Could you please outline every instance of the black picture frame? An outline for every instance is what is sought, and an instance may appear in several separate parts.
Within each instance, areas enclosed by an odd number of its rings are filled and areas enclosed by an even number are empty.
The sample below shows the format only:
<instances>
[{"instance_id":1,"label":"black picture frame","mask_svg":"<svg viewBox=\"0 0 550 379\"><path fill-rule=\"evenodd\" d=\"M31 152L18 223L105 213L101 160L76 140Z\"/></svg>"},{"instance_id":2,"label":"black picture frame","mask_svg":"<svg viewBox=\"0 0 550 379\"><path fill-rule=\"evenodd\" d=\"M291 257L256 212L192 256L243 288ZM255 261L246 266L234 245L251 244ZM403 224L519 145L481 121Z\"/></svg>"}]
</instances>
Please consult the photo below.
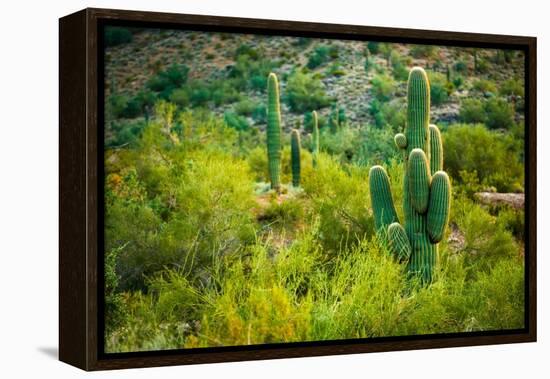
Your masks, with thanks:
<instances>
[{"instance_id":1,"label":"black picture frame","mask_svg":"<svg viewBox=\"0 0 550 379\"><path fill-rule=\"evenodd\" d=\"M59 132L59 205L59 360L86 370L97 370L312 356L527 342L536 342L536 77L536 37L527 37L391 28L207 16L88 8L59 19ZM525 329L513 330L331 341L143 352L104 354L103 348L103 145L103 46L101 30L106 24L246 33L299 36L474 47L518 49L525 52L525 158L526 181L525 200L526 229L525 238Z\"/></svg>"}]
</instances>

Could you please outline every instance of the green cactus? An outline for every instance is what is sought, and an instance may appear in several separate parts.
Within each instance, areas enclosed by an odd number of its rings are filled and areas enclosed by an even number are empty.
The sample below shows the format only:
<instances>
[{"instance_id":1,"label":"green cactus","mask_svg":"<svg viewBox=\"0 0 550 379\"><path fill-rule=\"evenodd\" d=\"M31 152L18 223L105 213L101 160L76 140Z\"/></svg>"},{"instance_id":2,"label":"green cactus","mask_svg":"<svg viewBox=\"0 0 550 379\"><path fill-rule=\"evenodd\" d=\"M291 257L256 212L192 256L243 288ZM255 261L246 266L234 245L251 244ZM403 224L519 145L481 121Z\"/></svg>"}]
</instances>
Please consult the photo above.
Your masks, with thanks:
<instances>
[{"instance_id":1,"label":"green cactus","mask_svg":"<svg viewBox=\"0 0 550 379\"><path fill-rule=\"evenodd\" d=\"M312 134L313 142L313 150L312 154L313 160L313 167L316 167L317 165L318 156L319 152L319 137L318 116L316 111L312 111L313 130Z\"/></svg>"},{"instance_id":2,"label":"green cactus","mask_svg":"<svg viewBox=\"0 0 550 379\"><path fill-rule=\"evenodd\" d=\"M300 186L301 158L301 148L299 130L293 129L291 133L291 157L292 179L292 184L295 188Z\"/></svg>"},{"instance_id":3,"label":"green cactus","mask_svg":"<svg viewBox=\"0 0 550 379\"><path fill-rule=\"evenodd\" d=\"M281 120L279 96L279 89L277 77L274 73L270 73L268 77L267 86L268 97L267 118L267 149L269 176L271 184L271 188L280 193L280 177L281 155Z\"/></svg>"},{"instance_id":4,"label":"green cactus","mask_svg":"<svg viewBox=\"0 0 550 379\"><path fill-rule=\"evenodd\" d=\"M372 206L377 230L384 231L392 251L400 260L408 261L408 272L420 275L424 283L431 283L438 252L438 244L443 237L449 219L451 195L450 180L443 170L443 149L439 129L434 125L429 125L430 94L429 81L423 68L414 67L409 74L408 91L407 123L404 134L399 133L395 137L395 142L398 148L404 151L404 163L405 167L403 200L404 218L404 228L399 222L392 197L389 178L385 170L380 166L371 167L369 178Z\"/></svg>"}]
</instances>

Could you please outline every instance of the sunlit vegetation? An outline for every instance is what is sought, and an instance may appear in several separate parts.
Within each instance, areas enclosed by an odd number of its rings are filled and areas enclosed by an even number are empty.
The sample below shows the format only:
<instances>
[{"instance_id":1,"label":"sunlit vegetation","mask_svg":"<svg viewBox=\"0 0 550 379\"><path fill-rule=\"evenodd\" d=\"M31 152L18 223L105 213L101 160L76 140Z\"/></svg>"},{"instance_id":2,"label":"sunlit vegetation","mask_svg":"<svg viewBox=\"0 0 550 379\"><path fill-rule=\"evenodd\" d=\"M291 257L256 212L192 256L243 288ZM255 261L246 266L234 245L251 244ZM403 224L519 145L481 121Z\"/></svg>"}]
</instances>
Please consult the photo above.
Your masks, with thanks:
<instances>
[{"instance_id":1,"label":"sunlit vegetation","mask_svg":"<svg viewBox=\"0 0 550 379\"><path fill-rule=\"evenodd\" d=\"M521 54L488 50L356 41L339 41L190 32L168 32L119 28L108 30L105 113L105 349L116 352L495 330L523 328L524 322L524 211L506 205L482 205L474 194L481 191L524 192L523 78ZM381 164L388 172L394 199L403 199L403 156L392 140L406 126L406 75L415 64L425 66L431 85L432 121L440 127L445 151L444 168L452 182L452 203L449 224L440 245L433 281L427 284L407 273L406 266L393 257L375 228L368 177L371 166ZM280 186L273 190L267 151L267 130L273 103L268 100L268 74L276 72L280 86ZM292 158L291 129L299 136L300 151ZM293 175L297 155L300 161L299 184ZM404 214L399 200L395 205L400 219Z\"/></svg>"}]
</instances>

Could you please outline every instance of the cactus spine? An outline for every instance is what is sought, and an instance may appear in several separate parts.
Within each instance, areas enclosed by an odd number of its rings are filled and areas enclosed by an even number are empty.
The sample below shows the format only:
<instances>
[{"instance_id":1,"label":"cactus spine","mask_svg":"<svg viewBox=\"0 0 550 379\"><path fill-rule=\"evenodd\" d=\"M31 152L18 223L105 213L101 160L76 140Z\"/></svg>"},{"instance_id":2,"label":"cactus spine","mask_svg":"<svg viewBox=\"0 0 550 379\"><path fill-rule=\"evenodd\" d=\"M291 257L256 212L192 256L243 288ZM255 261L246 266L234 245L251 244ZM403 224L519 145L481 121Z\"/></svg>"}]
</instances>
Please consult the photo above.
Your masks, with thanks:
<instances>
[{"instance_id":1,"label":"cactus spine","mask_svg":"<svg viewBox=\"0 0 550 379\"><path fill-rule=\"evenodd\" d=\"M409 74L408 89L407 123L404 134L399 133L395 137L396 146L404 151L404 190L403 194L404 226L400 225L394 206L388 175L381 166L372 166L369 175L371 197L376 229L386 232L390 248L400 260L408 261L408 272L420 275L424 283L431 282L438 252L438 244L443 237L449 218L451 194L450 181L443 169L443 149L439 129L434 125L429 125L430 94L429 81L423 68L414 67Z\"/></svg>"},{"instance_id":2,"label":"cactus spine","mask_svg":"<svg viewBox=\"0 0 550 379\"><path fill-rule=\"evenodd\" d=\"M293 129L291 133L291 157L292 179L292 184L295 188L300 186L301 158L301 148L299 130Z\"/></svg>"},{"instance_id":3,"label":"cactus spine","mask_svg":"<svg viewBox=\"0 0 550 379\"><path fill-rule=\"evenodd\" d=\"M316 167L317 165L319 150L319 137L318 116L316 111L312 111L313 130L312 134L313 142L313 167Z\"/></svg>"},{"instance_id":4,"label":"cactus spine","mask_svg":"<svg viewBox=\"0 0 550 379\"><path fill-rule=\"evenodd\" d=\"M267 118L267 149L269 176L271 184L271 188L279 192L280 190L280 176L281 154L281 120L279 96L279 89L277 77L274 73L270 73L268 77L267 86L268 97Z\"/></svg>"}]
</instances>

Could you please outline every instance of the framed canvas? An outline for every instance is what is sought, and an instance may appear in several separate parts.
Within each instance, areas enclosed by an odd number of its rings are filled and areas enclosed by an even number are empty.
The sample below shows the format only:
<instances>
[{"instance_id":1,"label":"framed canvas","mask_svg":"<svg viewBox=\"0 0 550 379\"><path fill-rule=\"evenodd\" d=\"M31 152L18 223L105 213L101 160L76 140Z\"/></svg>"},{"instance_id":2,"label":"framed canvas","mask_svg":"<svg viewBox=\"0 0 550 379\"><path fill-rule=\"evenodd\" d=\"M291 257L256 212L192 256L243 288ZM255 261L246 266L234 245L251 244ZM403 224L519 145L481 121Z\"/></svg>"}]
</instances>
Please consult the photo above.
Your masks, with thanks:
<instances>
[{"instance_id":1,"label":"framed canvas","mask_svg":"<svg viewBox=\"0 0 550 379\"><path fill-rule=\"evenodd\" d=\"M86 9L60 19L60 147L59 358L84 370L95 370L525 342L536 341L536 38L527 37L98 9Z\"/></svg>"}]
</instances>

